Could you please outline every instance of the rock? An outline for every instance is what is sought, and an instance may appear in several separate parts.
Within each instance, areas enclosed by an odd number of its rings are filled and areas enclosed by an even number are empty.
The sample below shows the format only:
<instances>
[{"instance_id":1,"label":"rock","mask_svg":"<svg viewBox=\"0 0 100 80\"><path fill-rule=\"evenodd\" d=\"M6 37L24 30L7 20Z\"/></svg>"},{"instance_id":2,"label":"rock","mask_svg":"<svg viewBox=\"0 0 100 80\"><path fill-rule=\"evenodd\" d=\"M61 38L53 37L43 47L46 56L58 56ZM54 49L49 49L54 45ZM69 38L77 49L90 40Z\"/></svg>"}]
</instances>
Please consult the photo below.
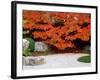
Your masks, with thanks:
<instances>
[{"instance_id":1,"label":"rock","mask_svg":"<svg viewBox=\"0 0 100 80\"><path fill-rule=\"evenodd\" d=\"M29 41L27 39L23 39L22 43L23 49L27 49L29 46Z\"/></svg>"},{"instance_id":2,"label":"rock","mask_svg":"<svg viewBox=\"0 0 100 80\"><path fill-rule=\"evenodd\" d=\"M35 44L35 51L44 51L48 50L48 45L42 42L36 41Z\"/></svg>"},{"instance_id":3,"label":"rock","mask_svg":"<svg viewBox=\"0 0 100 80\"><path fill-rule=\"evenodd\" d=\"M40 57L24 57L23 60L23 64L26 65L34 65L43 64L44 62L44 57L42 56L38 56Z\"/></svg>"}]
</instances>

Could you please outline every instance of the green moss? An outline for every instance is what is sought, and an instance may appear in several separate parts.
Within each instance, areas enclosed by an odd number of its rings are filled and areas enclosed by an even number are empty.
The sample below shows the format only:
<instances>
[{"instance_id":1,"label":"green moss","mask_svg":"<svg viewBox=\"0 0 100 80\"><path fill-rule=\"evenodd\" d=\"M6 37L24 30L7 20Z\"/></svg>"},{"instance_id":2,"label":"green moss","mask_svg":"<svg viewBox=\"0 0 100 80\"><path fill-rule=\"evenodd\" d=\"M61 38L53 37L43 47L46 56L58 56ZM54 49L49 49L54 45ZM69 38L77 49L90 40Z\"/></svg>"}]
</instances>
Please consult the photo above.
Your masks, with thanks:
<instances>
[{"instance_id":1,"label":"green moss","mask_svg":"<svg viewBox=\"0 0 100 80\"><path fill-rule=\"evenodd\" d=\"M34 56L40 56L49 55L51 53L48 51L35 51L31 54Z\"/></svg>"},{"instance_id":2,"label":"green moss","mask_svg":"<svg viewBox=\"0 0 100 80\"><path fill-rule=\"evenodd\" d=\"M86 63L90 63L91 61L91 57L89 56L82 56L84 57L80 57L78 60L78 61Z\"/></svg>"},{"instance_id":3,"label":"green moss","mask_svg":"<svg viewBox=\"0 0 100 80\"><path fill-rule=\"evenodd\" d=\"M30 49L23 49L23 56L31 56L32 54L30 51Z\"/></svg>"}]
</instances>

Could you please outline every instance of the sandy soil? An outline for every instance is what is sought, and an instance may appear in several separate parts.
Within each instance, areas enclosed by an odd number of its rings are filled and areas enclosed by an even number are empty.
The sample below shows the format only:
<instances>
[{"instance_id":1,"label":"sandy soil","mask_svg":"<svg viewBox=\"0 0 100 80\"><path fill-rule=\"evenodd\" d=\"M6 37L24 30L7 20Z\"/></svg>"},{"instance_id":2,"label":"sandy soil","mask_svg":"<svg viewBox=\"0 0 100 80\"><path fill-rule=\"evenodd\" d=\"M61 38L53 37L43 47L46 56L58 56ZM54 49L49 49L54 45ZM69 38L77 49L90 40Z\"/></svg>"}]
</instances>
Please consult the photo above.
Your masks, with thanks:
<instances>
[{"instance_id":1,"label":"sandy soil","mask_svg":"<svg viewBox=\"0 0 100 80\"><path fill-rule=\"evenodd\" d=\"M65 68L78 67L84 67L91 66L91 64L90 63L86 63L78 62L77 59L82 56L88 55L89 54L85 54L79 53L81 54L77 53L73 54L74 53L67 53L65 54L57 54L44 56L45 60L44 58L45 62L45 63L38 65L32 65L34 66L30 65L23 65L23 69L39 69L52 68Z\"/></svg>"}]
</instances>

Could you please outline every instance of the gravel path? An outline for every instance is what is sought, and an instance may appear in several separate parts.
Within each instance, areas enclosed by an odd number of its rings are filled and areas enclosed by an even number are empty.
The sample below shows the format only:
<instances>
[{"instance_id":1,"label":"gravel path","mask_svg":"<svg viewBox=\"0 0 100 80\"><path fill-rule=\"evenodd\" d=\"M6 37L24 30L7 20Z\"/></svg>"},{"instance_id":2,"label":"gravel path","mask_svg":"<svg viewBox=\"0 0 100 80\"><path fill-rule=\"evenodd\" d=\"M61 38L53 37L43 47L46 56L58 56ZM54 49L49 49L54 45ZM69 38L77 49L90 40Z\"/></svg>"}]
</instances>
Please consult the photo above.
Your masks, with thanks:
<instances>
[{"instance_id":1,"label":"gravel path","mask_svg":"<svg viewBox=\"0 0 100 80\"><path fill-rule=\"evenodd\" d=\"M81 67L90 66L91 64L90 63L86 63L78 62L77 59L82 56L88 55L89 54L85 54L79 53L81 54L77 53L79 54L75 53L74 54L72 53L68 53L64 54L57 54L45 56L45 63L44 64L36 65L32 66L32 65L29 66L28 64L27 66L25 65L24 64L23 69L37 69L50 68L61 68L74 67Z\"/></svg>"}]
</instances>

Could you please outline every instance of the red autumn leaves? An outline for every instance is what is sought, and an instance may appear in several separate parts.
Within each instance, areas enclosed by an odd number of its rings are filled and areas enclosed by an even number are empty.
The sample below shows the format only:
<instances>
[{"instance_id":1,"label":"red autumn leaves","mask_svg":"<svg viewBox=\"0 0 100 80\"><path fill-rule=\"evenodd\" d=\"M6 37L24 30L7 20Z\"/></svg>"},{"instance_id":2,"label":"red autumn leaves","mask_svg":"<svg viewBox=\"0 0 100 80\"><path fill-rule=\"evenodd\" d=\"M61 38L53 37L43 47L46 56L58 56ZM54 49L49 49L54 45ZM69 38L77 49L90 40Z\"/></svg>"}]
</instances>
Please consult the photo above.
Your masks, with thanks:
<instances>
[{"instance_id":1,"label":"red autumn leaves","mask_svg":"<svg viewBox=\"0 0 100 80\"><path fill-rule=\"evenodd\" d=\"M82 13L76 13L60 12L48 12L32 11L24 10L23 13L23 27L24 29L32 31L32 35L34 39L42 39L40 40L50 45L52 45L56 47L61 50L63 50L68 47L75 47L74 42L73 44L73 40L80 39L84 41L88 41L90 38L90 25L91 23L90 18L90 14Z\"/></svg>"}]
</instances>

